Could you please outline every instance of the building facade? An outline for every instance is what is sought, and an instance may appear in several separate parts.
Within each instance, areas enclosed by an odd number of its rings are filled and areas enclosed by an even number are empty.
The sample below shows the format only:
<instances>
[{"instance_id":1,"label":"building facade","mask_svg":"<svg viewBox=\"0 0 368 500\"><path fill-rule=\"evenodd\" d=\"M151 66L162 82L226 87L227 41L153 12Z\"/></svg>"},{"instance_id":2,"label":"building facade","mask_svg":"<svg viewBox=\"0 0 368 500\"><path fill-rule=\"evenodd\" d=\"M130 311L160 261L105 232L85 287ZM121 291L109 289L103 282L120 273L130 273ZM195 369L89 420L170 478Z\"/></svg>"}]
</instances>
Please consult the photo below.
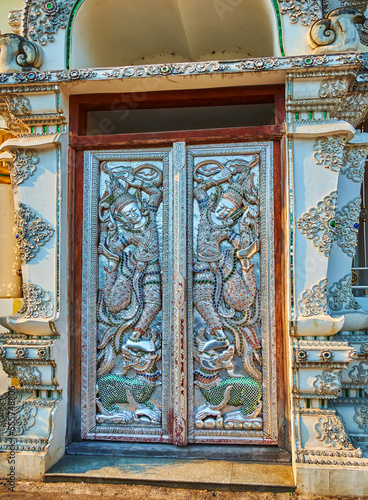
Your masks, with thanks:
<instances>
[{"instance_id":1,"label":"building facade","mask_svg":"<svg viewBox=\"0 0 368 500\"><path fill-rule=\"evenodd\" d=\"M368 495L368 330L366 204L368 134L364 132L368 103L368 40L367 1L350 0L164 0L155 1L25 0L22 8L15 4L9 15L10 33L0 34L0 186L2 206L0 217L0 350L4 388L0 400L0 471L4 478L9 472L9 458L13 452L18 479L86 477L208 485L279 487L323 495ZM132 470L135 457L156 461L149 473ZM105 471L107 454L129 460ZM79 472L67 461L78 454L86 457Z\"/></svg>"}]
</instances>

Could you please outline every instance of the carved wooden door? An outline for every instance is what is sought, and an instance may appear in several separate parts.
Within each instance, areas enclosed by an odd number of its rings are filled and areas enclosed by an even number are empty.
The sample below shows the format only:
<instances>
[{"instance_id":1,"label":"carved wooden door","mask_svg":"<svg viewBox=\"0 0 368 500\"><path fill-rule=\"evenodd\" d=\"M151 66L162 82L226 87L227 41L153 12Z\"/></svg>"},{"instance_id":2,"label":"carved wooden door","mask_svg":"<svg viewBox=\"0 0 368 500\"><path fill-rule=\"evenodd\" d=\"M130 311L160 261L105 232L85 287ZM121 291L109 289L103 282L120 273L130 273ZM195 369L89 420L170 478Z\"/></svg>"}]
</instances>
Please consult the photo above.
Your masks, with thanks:
<instances>
[{"instance_id":1,"label":"carved wooden door","mask_svg":"<svg viewBox=\"0 0 368 500\"><path fill-rule=\"evenodd\" d=\"M84 206L82 318L82 438L171 443L182 445L189 443L230 443L277 444L276 360L274 275L272 142L191 146L179 141L169 148L86 152L84 166Z\"/></svg>"}]
</instances>

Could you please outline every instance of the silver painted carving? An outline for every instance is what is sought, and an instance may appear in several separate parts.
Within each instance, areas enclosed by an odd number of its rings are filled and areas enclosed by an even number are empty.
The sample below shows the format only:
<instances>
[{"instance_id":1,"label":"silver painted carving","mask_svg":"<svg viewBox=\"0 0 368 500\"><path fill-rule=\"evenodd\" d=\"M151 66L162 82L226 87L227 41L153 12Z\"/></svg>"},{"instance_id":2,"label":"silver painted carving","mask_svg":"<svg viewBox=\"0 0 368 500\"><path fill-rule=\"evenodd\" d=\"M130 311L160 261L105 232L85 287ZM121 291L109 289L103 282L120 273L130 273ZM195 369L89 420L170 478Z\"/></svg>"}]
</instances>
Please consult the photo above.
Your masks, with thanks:
<instances>
[{"instance_id":1,"label":"silver painted carving","mask_svg":"<svg viewBox=\"0 0 368 500\"><path fill-rule=\"evenodd\" d=\"M335 215L337 204L337 191L333 191L321 201L317 203L317 206L310 209L299 218L296 225L307 238L312 240L313 243L316 248L327 257L328 257L331 251L331 247L335 234Z\"/></svg>"},{"instance_id":2,"label":"silver painted carving","mask_svg":"<svg viewBox=\"0 0 368 500\"><path fill-rule=\"evenodd\" d=\"M352 124L356 128L364 119L366 115L368 107L368 97L367 93L357 92L344 97L340 100L337 107L331 114L331 116L340 120L345 120Z\"/></svg>"},{"instance_id":3,"label":"silver painted carving","mask_svg":"<svg viewBox=\"0 0 368 500\"><path fill-rule=\"evenodd\" d=\"M348 90L350 83L347 78L334 78L332 79L327 79L322 82L318 91L318 96L322 98L331 98L342 97Z\"/></svg>"},{"instance_id":4,"label":"silver painted carving","mask_svg":"<svg viewBox=\"0 0 368 500\"><path fill-rule=\"evenodd\" d=\"M323 370L321 375L318 375L316 379L313 383L313 386L316 394L326 396L338 396L341 390L342 386L341 384L342 370L327 369L329 370Z\"/></svg>"},{"instance_id":5,"label":"silver painted carving","mask_svg":"<svg viewBox=\"0 0 368 500\"><path fill-rule=\"evenodd\" d=\"M48 318L52 317L53 311L53 305L50 298L49 293L38 286L30 282L23 282L23 298L24 302L22 308L17 312L27 318Z\"/></svg>"},{"instance_id":6,"label":"silver painted carving","mask_svg":"<svg viewBox=\"0 0 368 500\"><path fill-rule=\"evenodd\" d=\"M266 164L264 152L255 144L242 150L239 146L199 147L188 148L189 167L194 179L193 241L194 245L193 313L192 322L194 334L190 344L193 357L190 383L195 387L189 402L189 413L195 415L189 421L189 436L193 436L196 442L230 442L234 439L257 439L258 431L269 435L269 414L272 382L269 378L270 345L265 332L271 331L264 315L267 305L264 294L270 284L267 280L267 251L272 235L271 227L265 232L265 221L258 207L266 207L269 202L264 170Z\"/></svg>"},{"instance_id":7,"label":"silver painted carving","mask_svg":"<svg viewBox=\"0 0 368 500\"><path fill-rule=\"evenodd\" d=\"M322 13L322 9L319 1L315 0L278 0L281 14L288 14L291 22L295 24L300 19L302 25L309 26L313 22L317 20L321 17Z\"/></svg>"},{"instance_id":8,"label":"silver painted carving","mask_svg":"<svg viewBox=\"0 0 368 500\"><path fill-rule=\"evenodd\" d=\"M327 279L322 279L318 284L314 285L311 289L307 289L301 294L301 298L298 302L297 305L300 311L301 316L308 317L317 315L322 314L326 314L327 310L327 296L326 292L327 286Z\"/></svg>"},{"instance_id":9,"label":"silver painted carving","mask_svg":"<svg viewBox=\"0 0 368 500\"><path fill-rule=\"evenodd\" d=\"M37 253L40 249L55 233L54 229L47 223L38 216L36 216L35 212L26 205L22 203L19 203L18 210L15 215L15 219L17 231L16 237L17 239L18 251L21 263L28 263Z\"/></svg>"},{"instance_id":10,"label":"silver painted carving","mask_svg":"<svg viewBox=\"0 0 368 500\"><path fill-rule=\"evenodd\" d=\"M315 153L313 154L316 164L317 165L321 165L324 167L336 172L339 172L341 167L343 163L343 154L345 142L345 137L341 135L337 135L330 137L317 137L316 141L313 147Z\"/></svg>"},{"instance_id":11,"label":"silver painted carving","mask_svg":"<svg viewBox=\"0 0 368 500\"><path fill-rule=\"evenodd\" d=\"M340 418L335 415L328 414L319 418L314 427L317 433L316 438L326 446L335 449L333 450L358 451L351 442L347 434L344 426Z\"/></svg>"},{"instance_id":12,"label":"silver painted carving","mask_svg":"<svg viewBox=\"0 0 368 500\"><path fill-rule=\"evenodd\" d=\"M360 309L360 306L353 296L351 286L351 273L349 273L331 286L328 291L328 304L329 308L333 311L340 311L343 309L352 309L356 310Z\"/></svg>"},{"instance_id":13,"label":"silver painted carving","mask_svg":"<svg viewBox=\"0 0 368 500\"><path fill-rule=\"evenodd\" d=\"M11 436L13 437L22 435L35 424L35 419L38 409L29 405L26 401L22 402L22 393L16 392L12 398L9 392L7 392L0 396L0 435L6 437Z\"/></svg>"},{"instance_id":14,"label":"silver painted carving","mask_svg":"<svg viewBox=\"0 0 368 500\"><path fill-rule=\"evenodd\" d=\"M355 413L353 419L361 430L362 430L366 433L368 433L368 405L362 404L363 405L358 405L354 407Z\"/></svg>"},{"instance_id":15,"label":"silver painted carving","mask_svg":"<svg viewBox=\"0 0 368 500\"><path fill-rule=\"evenodd\" d=\"M26 348L21 347L16 349L16 356L18 359L22 359L27 358L29 353L27 348Z\"/></svg>"},{"instance_id":16,"label":"silver painted carving","mask_svg":"<svg viewBox=\"0 0 368 500\"><path fill-rule=\"evenodd\" d=\"M349 376L352 380L354 384L364 384L362 385L368 384L368 362L364 361L362 361L357 365L355 365L349 373Z\"/></svg>"},{"instance_id":17,"label":"silver painted carving","mask_svg":"<svg viewBox=\"0 0 368 500\"><path fill-rule=\"evenodd\" d=\"M11 150L14 160L8 164L10 173L11 180L13 188L24 182L27 179L34 174L36 170L36 166L39 161L39 158L36 150L32 149L26 149L26 150L19 148L20 149Z\"/></svg>"},{"instance_id":18,"label":"silver painted carving","mask_svg":"<svg viewBox=\"0 0 368 500\"><path fill-rule=\"evenodd\" d=\"M36 366L28 365L17 365L15 368L17 377L22 384L27 385L40 385L42 380L42 374L40 370Z\"/></svg>"},{"instance_id":19,"label":"silver painted carving","mask_svg":"<svg viewBox=\"0 0 368 500\"><path fill-rule=\"evenodd\" d=\"M28 37L44 46L46 43L54 41L54 35L57 33L58 29L66 28L70 13L75 3L75 0L33 0L25 6L25 21L28 22Z\"/></svg>"},{"instance_id":20,"label":"silver painted carving","mask_svg":"<svg viewBox=\"0 0 368 500\"><path fill-rule=\"evenodd\" d=\"M336 212L336 237L337 243L342 249L346 253L352 258L354 258L356 251L356 245L359 225L359 221L361 205L361 200L360 196L355 198L346 205Z\"/></svg>"},{"instance_id":21,"label":"silver painted carving","mask_svg":"<svg viewBox=\"0 0 368 500\"><path fill-rule=\"evenodd\" d=\"M344 163L341 168L340 172L353 181L359 183L363 182L364 176L365 164L366 158L368 154L368 146L364 145L362 146L356 146L352 147L350 146L345 149L344 156Z\"/></svg>"},{"instance_id":22,"label":"silver painted carving","mask_svg":"<svg viewBox=\"0 0 368 500\"><path fill-rule=\"evenodd\" d=\"M23 135L29 133L29 128L22 119L23 116L28 115L32 112L32 110L29 99L25 96L14 94L7 94L2 97L4 99L7 109L2 109L1 114L5 120L6 126L11 132L18 136Z\"/></svg>"}]
</instances>

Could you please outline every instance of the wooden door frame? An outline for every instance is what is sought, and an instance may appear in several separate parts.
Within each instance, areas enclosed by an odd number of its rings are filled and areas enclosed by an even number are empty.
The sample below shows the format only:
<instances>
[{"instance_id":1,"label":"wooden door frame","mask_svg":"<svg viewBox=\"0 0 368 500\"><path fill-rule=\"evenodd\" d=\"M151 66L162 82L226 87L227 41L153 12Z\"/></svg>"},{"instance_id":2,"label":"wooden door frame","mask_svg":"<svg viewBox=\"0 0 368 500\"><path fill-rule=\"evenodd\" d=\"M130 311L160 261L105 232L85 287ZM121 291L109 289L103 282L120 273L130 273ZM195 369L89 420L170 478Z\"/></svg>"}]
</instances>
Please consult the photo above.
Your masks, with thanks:
<instances>
[{"instance_id":1,"label":"wooden door frame","mask_svg":"<svg viewBox=\"0 0 368 500\"><path fill-rule=\"evenodd\" d=\"M286 358L287 354L287 324L284 298L287 292L286 273L287 266L286 243L286 193L284 187L287 174L282 159L282 140L284 136L284 127L285 105L283 84L270 86L240 87L176 91L165 91L136 94L100 94L74 95L70 97L69 198L69 239L70 243L68 288L69 292L69 329L70 333L69 354L69 367L67 429L66 444L80 442L81 404L81 309L82 267L83 181L84 151L88 150L148 147L163 147L178 141L185 141L188 145L239 142L272 141L274 148L274 199L275 281L278 418L278 447L273 447L282 450L289 450L290 418L290 405L287 397L288 383ZM235 104L275 103L275 125L228 128L219 129L92 136L86 136L87 112L93 110L107 110L117 103L126 109L134 102L134 108L147 108L226 105ZM270 446L257 446L256 458L265 457ZM84 449L90 447L88 442L84 442ZM244 448L254 449L256 447L244 445ZM90 444L96 446L96 442L91 441ZM123 443L113 443L118 447Z\"/></svg>"}]
</instances>

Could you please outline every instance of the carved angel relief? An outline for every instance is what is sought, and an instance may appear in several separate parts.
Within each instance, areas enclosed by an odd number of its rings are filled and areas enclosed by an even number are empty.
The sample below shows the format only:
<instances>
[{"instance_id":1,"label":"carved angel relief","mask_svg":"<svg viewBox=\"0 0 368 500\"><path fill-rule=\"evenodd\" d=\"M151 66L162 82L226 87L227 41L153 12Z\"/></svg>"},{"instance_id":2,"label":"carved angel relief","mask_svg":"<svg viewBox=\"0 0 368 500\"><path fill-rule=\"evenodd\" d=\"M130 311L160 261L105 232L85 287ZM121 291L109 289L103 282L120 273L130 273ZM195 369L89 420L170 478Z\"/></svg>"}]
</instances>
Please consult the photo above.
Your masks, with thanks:
<instances>
[{"instance_id":1,"label":"carved angel relief","mask_svg":"<svg viewBox=\"0 0 368 500\"><path fill-rule=\"evenodd\" d=\"M161 343L161 264L158 212L162 201L162 172L157 165L134 161L121 164L104 162L100 163L101 183L99 207L100 231L98 251L100 256L99 272L100 276L100 291L98 303L97 388L97 405L99 412L96 417L98 423L133 425L159 425L161 421L160 397L159 391L161 372L159 368Z\"/></svg>"},{"instance_id":2,"label":"carved angel relief","mask_svg":"<svg viewBox=\"0 0 368 500\"><path fill-rule=\"evenodd\" d=\"M260 249L259 228L259 159L257 154L240 157L229 157L222 161L215 159L206 159L195 165L194 174L195 221L194 226L196 249L194 268L193 296L195 311L194 356L196 361L194 373L195 395L195 428L200 429L222 429L227 430L262 429L262 388L259 302L259 253Z\"/></svg>"}]
</instances>

